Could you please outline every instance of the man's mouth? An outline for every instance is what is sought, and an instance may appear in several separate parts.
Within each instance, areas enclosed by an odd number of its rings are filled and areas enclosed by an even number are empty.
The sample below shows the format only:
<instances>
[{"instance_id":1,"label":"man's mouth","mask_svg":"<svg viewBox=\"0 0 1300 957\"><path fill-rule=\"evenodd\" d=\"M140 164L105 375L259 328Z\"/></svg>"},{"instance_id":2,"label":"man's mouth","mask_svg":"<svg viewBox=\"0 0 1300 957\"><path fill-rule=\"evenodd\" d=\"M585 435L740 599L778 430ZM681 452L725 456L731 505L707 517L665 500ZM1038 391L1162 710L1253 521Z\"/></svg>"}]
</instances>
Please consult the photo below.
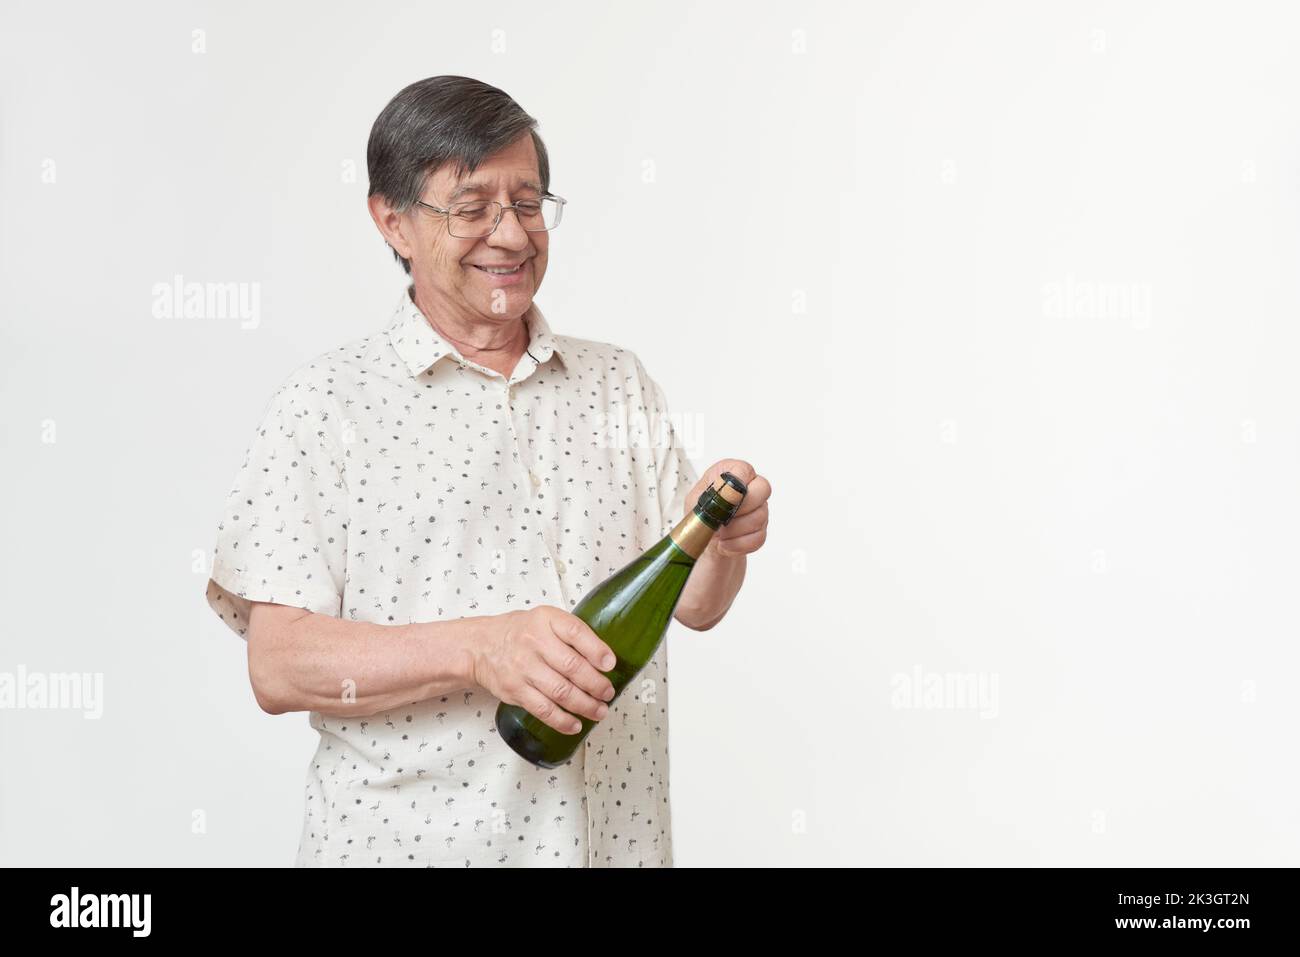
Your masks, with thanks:
<instances>
[{"instance_id":1,"label":"man's mouth","mask_svg":"<svg viewBox=\"0 0 1300 957\"><path fill-rule=\"evenodd\" d=\"M514 275L523 269L527 261L520 263L513 267L503 266L490 267L477 264L471 264L476 268L493 275Z\"/></svg>"}]
</instances>

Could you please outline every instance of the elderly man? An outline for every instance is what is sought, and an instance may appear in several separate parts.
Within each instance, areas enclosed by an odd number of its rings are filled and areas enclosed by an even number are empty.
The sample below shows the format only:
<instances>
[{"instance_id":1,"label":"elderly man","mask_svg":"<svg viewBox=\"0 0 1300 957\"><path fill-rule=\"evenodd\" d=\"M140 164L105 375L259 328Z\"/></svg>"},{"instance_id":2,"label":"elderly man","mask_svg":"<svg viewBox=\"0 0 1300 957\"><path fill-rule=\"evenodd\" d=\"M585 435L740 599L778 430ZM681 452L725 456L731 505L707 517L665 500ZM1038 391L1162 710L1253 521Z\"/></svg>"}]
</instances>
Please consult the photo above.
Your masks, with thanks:
<instances>
[{"instance_id":1,"label":"elderly man","mask_svg":"<svg viewBox=\"0 0 1300 957\"><path fill-rule=\"evenodd\" d=\"M271 714L306 710L321 740L307 770L305 816L297 862L300 866L671 866L666 643L622 696L611 704L611 649L570 610L591 589L662 537L724 469L747 481L750 494L698 561L674 615L686 627L703 632L724 617L744 578L747 558L765 542L770 486L747 462L725 458L698 475L670 427L664 395L632 350L553 332L534 300L547 269L550 230L559 224L564 201L550 192L549 161L534 120L503 91L469 78L441 75L401 90L376 119L368 145L370 215L411 280L386 325L303 365L275 392L253 439L220 523L207 601L247 643L249 675L258 704ZM599 721L573 759L554 770L531 766L500 740L493 722L498 701L520 705L557 730L573 731L579 714ZM648 441L628 441L626 422L649 422Z\"/></svg>"}]
</instances>

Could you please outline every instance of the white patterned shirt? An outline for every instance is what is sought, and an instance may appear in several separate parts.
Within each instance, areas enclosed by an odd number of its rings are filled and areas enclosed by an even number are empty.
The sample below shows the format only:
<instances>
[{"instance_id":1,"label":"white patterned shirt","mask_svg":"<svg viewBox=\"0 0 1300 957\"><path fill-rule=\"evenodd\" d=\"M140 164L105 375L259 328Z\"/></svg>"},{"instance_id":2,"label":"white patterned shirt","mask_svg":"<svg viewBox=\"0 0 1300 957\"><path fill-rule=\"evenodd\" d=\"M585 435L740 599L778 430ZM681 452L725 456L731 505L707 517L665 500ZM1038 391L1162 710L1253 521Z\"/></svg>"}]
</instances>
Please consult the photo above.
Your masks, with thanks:
<instances>
[{"instance_id":1,"label":"white patterned shirt","mask_svg":"<svg viewBox=\"0 0 1300 957\"><path fill-rule=\"evenodd\" d=\"M530 343L509 378L466 359L431 327L406 290L386 328L320 356L295 371L274 394L258 426L220 519L207 602L238 635L246 635L251 600L279 603L349 620L393 625L505 613L547 604L570 611L589 590L661 539L686 512L686 495L699 477L672 427L663 393L633 352L610 344L554 334L535 303L525 317ZM626 687L569 762L551 770L530 765L501 741L493 723L499 699L477 686L362 718L309 713L320 740L308 768L298 866L672 866L666 638L648 666Z\"/></svg>"}]
</instances>

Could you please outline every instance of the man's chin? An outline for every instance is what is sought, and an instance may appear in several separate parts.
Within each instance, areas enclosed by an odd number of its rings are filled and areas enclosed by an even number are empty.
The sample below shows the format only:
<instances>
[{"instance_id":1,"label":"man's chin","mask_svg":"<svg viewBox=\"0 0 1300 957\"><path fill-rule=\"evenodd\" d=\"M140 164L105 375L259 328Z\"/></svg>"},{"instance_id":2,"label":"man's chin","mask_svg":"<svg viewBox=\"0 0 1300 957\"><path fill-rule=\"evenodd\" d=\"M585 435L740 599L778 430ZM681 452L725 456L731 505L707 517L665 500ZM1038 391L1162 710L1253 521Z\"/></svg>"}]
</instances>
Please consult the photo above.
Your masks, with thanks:
<instances>
[{"instance_id":1,"label":"man's chin","mask_svg":"<svg viewBox=\"0 0 1300 957\"><path fill-rule=\"evenodd\" d=\"M517 319L524 315L531 308L532 300L531 294L512 293L508 296L479 298L475 302L476 310L484 317L495 320L508 320Z\"/></svg>"}]
</instances>

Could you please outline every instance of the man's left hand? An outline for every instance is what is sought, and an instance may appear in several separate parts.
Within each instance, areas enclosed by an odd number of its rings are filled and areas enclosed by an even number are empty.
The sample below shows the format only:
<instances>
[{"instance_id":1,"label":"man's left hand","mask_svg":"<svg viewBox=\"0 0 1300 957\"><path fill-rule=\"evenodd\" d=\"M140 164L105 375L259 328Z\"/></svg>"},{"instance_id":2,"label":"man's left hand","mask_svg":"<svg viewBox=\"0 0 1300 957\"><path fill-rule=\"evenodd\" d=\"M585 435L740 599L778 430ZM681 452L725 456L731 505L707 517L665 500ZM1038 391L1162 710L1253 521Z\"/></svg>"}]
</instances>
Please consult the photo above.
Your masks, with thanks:
<instances>
[{"instance_id":1,"label":"man's left hand","mask_svg":"<svg viewBox=\"0 0 1300 957\"><path fill-rule=\"evenodd\" d=\"M771 493L771 485L766 478L758 474L751 464L743 460L725 459L713 464L707 469L688 495L687 504L692 507L704 491L725 472L730 472L746 484L747 492L738 510L727 525L723 526L713 535L707 550L722 558L738 557L757 551L765 541L769 515L768 499Z\"/></svg>"}]
</instances>

